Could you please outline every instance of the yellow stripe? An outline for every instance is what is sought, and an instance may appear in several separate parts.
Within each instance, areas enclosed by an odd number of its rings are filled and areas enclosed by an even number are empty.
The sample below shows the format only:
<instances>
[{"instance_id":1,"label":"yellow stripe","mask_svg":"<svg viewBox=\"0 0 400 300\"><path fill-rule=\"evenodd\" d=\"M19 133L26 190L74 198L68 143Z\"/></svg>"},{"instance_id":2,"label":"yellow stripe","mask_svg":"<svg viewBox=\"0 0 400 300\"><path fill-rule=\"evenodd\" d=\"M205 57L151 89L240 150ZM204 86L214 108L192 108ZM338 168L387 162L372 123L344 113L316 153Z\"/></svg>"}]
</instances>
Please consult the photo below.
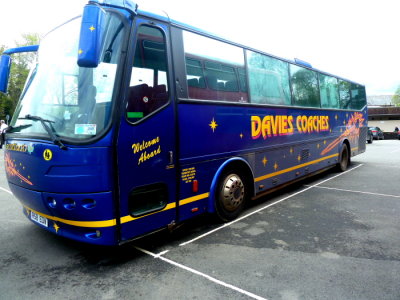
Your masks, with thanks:
<instances>
[{"instance_id":1,"label":"yellow stripe","mask_svg":"<svg viewBox=\"0 0 400 300\"><path fill-rule=\"evenodd\" d=\"M335 154L328 156L312 161L289 168L272 173L255 178L255 182L261 181L266 179L269 178L282 174L301 168L310 165L315 164L322 161L335 157L339 156L339 154Z\"/></svg>"},{"instance_id":2,"label":"yellow stripe","mask_svg":"<svg viewBox=\"0 0 400 300\"><path fill-rule=\"evenodd\" d=\"M36 211L24 205L27 210L32 211L37 214L50 220L59 222L74 226L81 227L99 228L106 227L111 227L116 225L116 219L107 220L101 221L77 221L64 219L57 217L52 216ZM133 217L129 215L120 218L121 225L122 224L129 222L142 218L158 213L172 209L176 208L176 203L169 203L163 210L155 212L138 217ZM204 199L208 197L209 193L202 194L187 198L179 201L180 206Z\"/></svg>"},{"instance_id":3,"label":"yellow stripe","mask_svg":"<svg viewBox=\"0 0 400 300\"><path fill-rule=\"evenodd\" d=\"M179 205L181 206L193 202L204 199L208 197L209 197L209 193L206 193L198 195L188 198L184 199L179 201Z\"/></svg>"},{"instance_id":4,"label":"yellow stripe","mask_svg":"<svg viewBox=\"0 0 400 300\"><path fill-rule=\"evenodd\" d=\"M172 209L176 207L176 203L169 203L165 208L159 211L155 211L155 212L138 217L133 217L129 215L121 218L120 219L121 224L129 222L142 218L158 213Z\"/></svg>"},{"instance_id":5,"label":"yellow stripe","mask_svg":"<svg viewBox=\"0 0 400 300\"><path fill-rule=\"evenodd\" d=\"M100 221L78 221L63 219L58 217L50 216L34 210L24 205L24 206L27 210L32 211L37 214L48 219L59 222L74 226L83 227L89 227L94 228L94 227L98 228L103 227L108 227L115 226L116 224L116 219Z\"/></svg>"}]
</instances>

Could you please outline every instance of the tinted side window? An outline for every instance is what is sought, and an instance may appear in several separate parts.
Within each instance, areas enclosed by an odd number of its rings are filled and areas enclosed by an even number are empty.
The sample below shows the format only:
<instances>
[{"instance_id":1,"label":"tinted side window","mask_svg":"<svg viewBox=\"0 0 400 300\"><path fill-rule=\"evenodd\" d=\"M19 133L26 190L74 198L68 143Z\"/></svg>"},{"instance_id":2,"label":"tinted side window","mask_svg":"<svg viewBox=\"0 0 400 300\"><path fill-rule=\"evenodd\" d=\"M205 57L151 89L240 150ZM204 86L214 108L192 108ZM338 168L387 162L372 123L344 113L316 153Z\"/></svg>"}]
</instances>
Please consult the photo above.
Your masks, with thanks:
<instances>
[{"instance_id":1,"label":"tinted side window","mask_svg":"<svg viewBox=\"0 0 400 300\"><path fill-rule=\"evenodd\" d=\"M246 72L244 68L239 68L238 70L240 86L240 90L245 93L247 93L247 79Z\"/></svg>"},{"instance_id":2,"label":"tinted side window","mask_svg":"<svg viewBox=\"0 0 400 300\"><path fill-rule=\"evenodd\" d=\"M187 78L188 86L190 87L205 88L206 86L201 61L196 59L186 58L186 64Z\"/></svg>"},{"instance_id":3,"label":"tinted side window","mask_svg":"<svg viewBox=\"0 0 400 300\"><path fill-rule=\"evenodd\" d=\"M363 108L366 104L366 94L365 89L363 86L356 84L351 84L351 92L350 90L351 98L351 107L352 109L356 109L358 110Z\"/></svg>"},{"instance_id":4,"label":"tinted side window","mask_svg":"<svg viewBox=\"0 0 400 300\"><path fill-rule=\"evenodd\" d=\"M188 90L189 98L194 99L242 102L248 102L247 88L244 83L246 81L244 69L244 52L241 48L190 32L183 31L183 36L186 66Z\"/></svg>"},{"instance_id":5,"label":"tinted side window","mask_svg":"<svg viewBox=\"0 0 400 300\"><path fill-rule=\"evenodd\" d=\"M145 26L141 26L138 31L136 48L130 83L127 107L127 118L131 121L135 122L150 114L166 104L169 100L168 77L166 54L165 38L161 30L153 27Z\"/></svg>"},{"instance_id":6,"label":"tinted side window","mask_svg":"<svg viewBox=\"0 0 400 300\"><path fill-rule=\"evenodd\" d=\"M351 107L351 100L350 89L351 85L350 83L343 80L339 80L339 86L340 104L340 108L343 109L350 109Z\"/></svg>"},{"instance_id":7,"label":"tinted side window","mask_svg":"<svg viewBox=\"0 0 400 300\"><path fill-rule=\"evenodd\" d=\"M311 107L320 107L320 103L318 83L317 74L313 71L294 65L290 65L291 81L292 90L294 99L294 105L300 106Z\"/></svg>"},{"instance_id":8,"label":"tinted side window","mask_svg":"<svg viewBox=\"0 0 400 300\"><path fill-rule=\"evenodd\" d=\"M218 63L206 61L205 62L206 79L209 87L214 90L225 91L229 91L238 92L238 80L237 76L233 67Z\"/></svg>"},{"instance_id":9,"label":"tinted side window","mask_svg":"<svg viewBox=\"0 0 400 300\"><path fill-rule=\"evenodd\" d=\"M337 78L333 77L327 75L319 74L319 85L320 89L321 107L326 108L339 108L339 95L338 82Z\"/></svg>"},{"instance_id":10,"label":"tinted side window","mask_svg":"<svg viewBox=\"0 0 400 300\"><path fill-rule=\"evenodd\" d=\"M252 103L265 104L291 105L288 69L288 63L279 60L271 57L250 51L246 51L248 68L251 100Z\"/></svg>"}]
</instances>

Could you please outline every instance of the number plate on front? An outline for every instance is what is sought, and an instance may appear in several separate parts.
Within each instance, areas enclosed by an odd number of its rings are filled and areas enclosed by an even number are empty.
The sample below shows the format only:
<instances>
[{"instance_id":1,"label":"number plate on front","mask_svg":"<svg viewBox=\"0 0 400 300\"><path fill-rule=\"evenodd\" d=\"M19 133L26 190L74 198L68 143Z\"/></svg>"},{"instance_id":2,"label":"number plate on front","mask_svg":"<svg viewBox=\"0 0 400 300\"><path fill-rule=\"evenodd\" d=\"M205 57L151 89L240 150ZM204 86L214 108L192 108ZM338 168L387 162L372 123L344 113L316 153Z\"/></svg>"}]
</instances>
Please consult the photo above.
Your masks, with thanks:
<instances>
[{"instance_id":1,"label":"number plate on front","mask_svg":"<svg viewBox=\"0 0 400 300\"><path fill-rule=\"evenodd\" d=\"M32 220L44 226L48 227L48 222L47 218L45 218L39 215L32 211L31 210L31 215L30 213L31 220Z\"/></svg>"}]
</instances>

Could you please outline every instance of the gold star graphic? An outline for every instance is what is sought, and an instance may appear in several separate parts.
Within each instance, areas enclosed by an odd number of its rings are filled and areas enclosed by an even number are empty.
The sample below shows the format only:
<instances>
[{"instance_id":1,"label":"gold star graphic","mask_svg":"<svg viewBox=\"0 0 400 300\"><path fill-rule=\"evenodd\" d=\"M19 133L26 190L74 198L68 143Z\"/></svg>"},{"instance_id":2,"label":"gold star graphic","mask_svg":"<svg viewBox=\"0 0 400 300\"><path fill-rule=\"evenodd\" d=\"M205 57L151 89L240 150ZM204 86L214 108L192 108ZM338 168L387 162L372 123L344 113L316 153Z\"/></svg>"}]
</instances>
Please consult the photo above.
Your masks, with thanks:
<instances>
[{"instance_id":1,"label":"gold star graphic","mask_svg":"<svg viewBox=\"0 0 400 300\"><path fill-rule=\"evenodd\" d=\"M95 29L96 28L92 25L89 29L92 33Z\"/></svg>"},{"instance_id":2,"label":"gold star graphic","mask_svg":"<svg viewBox=\"0 0 400 300\"><path fill-rule=\"evenodd\" d=\"M293 154L294 152L294 150L292 146L290 149L290 154Z\"/></svg>"},{"instance_id":3,"label":"gold star graphic","mask_svg":"<svg viewBox=\"0 0 400 300\"><path fill-rule=\"evenodd\" d=\"M338 115L335 115L335 119L338 120Z\"/></svg>"},{"instance_id":4,"label":"gold star graphic","mask_svg":"<svg viewBox=\"0 0 400 300\"><path fill-rule=\"evenodd\" d=\"M244 136L242 132L240 135L241 140L242 138L243 140L243 136Z\"/></svg>"},{"instance_id":5,"label":"gold star graphic","mask_svg":"<svg viewBox=\"0 0 400 300\"><path fill-rule=\"evenodd\" d=\"M275 161L274 167L275 171L280 167L278 165Z\"/></svg>"},{"instance_id":6,"label":"gold star graphic","mask_svg":"<svg viewBox=\"0 0 400 300\"><path fill-rule=\"evenodd\" d=\"M262 161L264 166L265 167L268 161L264 155L264 157Z\"/></svg>"},{"instance_id":7,"label":"gold star graphic","mask_svg":"<svg viewBox=\"0 0 400 300\"><path fill-rule=\"evenodd\" d=\"M83 50L79 49L78 53L80 56L83 52Z\"/></svg>"},{"instance_id":8,"label":"gold star graphic","mask_svg":"<svg viewBox=\"0 0 400 300\"><path fill-rule=\"evenodd\" d=\"M209 125L213 131L214 132L215 132L215 128L216 129L218 125L215 121L214 118L213 118L211 123Z\"/></svg>"},{"instance_id":9,"label":"gold star graphic","mask_svg":"<svg viewBox=\"0 0 400 300\"><path fill-rule=\"evenodd\" d=\"M53 227L55 230L57 234L60 227L56 224L58 223L54 222Z\"/></svg>"},{"instance_id":10,"label":"gold star graphic","mask_svg":"<svg viewBox=\"0 0 400 300\"><path fill-rule=\"evenodd\" d=\"M297 158L297 159L300 163L301 159L300 153Z\"/></svg>"},{"instance_id":11,"label":"gold star graphic","mask_svg":"<svg viewBox=\"0 0 400 300\"><path fill-rule=\"evenodd\" d=\"M326 145L327 141L325 139L323 143L325 144L323 145Z\"/></svg>"}]
</instances>

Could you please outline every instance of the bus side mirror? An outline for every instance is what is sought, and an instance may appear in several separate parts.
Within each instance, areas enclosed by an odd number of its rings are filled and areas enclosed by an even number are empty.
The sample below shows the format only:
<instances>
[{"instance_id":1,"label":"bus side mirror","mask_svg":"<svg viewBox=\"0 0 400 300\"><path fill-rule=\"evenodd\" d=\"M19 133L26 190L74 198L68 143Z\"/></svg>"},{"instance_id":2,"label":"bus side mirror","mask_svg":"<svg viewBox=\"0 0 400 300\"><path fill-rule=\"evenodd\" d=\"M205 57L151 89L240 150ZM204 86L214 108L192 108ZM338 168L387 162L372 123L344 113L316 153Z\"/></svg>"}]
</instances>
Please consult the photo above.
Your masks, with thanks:
<instances>
[{"instance_id":1,"label":"bus side mirror","mask_svg":"<svg viewBox=\"0 0 400 300\"><path fill-rule=\"evenodd\" d=\"M105 18L106 13L99 5L93 4L87 4L84 9L81 26L78 53L78 60L77 62L80 67L94 68L98 66L100 60L102 41L104 36L104 32Z\"/></svg>"},{"instance_id":2,"label":"bus side mirror","mask_svg":"<svg viewBox=\"0 0 400 300\"><path fill-rule=\"evenodd\" d=\"M0 92L5 93L3 94L7 93L7 90L9 77L11 65L11 57L8 55L2 55L0 58Z\"/></svg>"}]
</instances>

